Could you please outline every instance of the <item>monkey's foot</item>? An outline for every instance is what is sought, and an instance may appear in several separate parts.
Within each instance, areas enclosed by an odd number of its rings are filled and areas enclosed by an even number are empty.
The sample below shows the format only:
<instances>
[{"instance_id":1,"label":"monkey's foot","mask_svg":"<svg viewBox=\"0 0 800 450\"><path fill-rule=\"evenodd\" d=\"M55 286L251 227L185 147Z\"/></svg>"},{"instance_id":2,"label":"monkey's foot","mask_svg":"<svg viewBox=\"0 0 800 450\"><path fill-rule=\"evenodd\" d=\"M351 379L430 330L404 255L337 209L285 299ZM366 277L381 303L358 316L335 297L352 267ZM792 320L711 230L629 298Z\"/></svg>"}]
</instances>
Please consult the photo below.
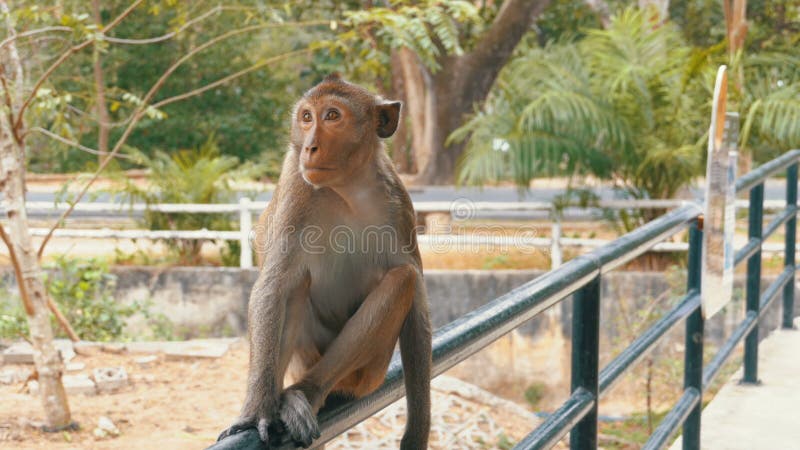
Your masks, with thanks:
<instances>
[{"instance_id":1,"label":"monkey's foot","mask_svg":"<svg viewBox=\"0 0 800 450\"><path fill-rule=\"evenodd\" d=\"M307 448L312 444L313 440L320 437L320 431L317 419L309 402L303 392L291 388L284 391L281 395L281 407L279 416L285 427L289 435L295 444Z\"/></svg>"}]
</instances>

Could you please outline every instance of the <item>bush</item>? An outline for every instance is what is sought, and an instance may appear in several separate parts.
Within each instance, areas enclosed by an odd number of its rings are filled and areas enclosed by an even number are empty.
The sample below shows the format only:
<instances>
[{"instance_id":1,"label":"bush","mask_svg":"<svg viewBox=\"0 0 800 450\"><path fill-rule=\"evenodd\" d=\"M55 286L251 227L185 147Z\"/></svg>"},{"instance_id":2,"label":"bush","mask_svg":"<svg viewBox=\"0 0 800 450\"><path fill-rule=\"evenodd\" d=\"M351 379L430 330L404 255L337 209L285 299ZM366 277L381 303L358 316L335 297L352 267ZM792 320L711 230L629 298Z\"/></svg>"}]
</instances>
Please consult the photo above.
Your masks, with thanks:
<instances>
[{"instance_id":1,"label":"bush","mask_svg":"<svg viewBox=\"0 0 800 450\"><path fill-rule=\"evenodd\" d=\"M169 339L172 335L172 325L164 315L150 312L150 302L138 302L128 305L116 301L113 296L116 283L116 276L110 273L107 264L97 259L71 259L61 256L45 267L44 282L50 295L75 331L82 340L95 341L104 341L127 340L134 337L126 333L126 320L139 313L146 320L148 332L139 338ZM28 336L29 331L20 300L14 296L4 295L0 303L0 338L14 338ZM57 337L68 337L53 318L52 325Z\"/></svg>"},{"instance_id":2,"label":"bush","mask_svg":"<svg viewBox=\"0 0 800 450\"><path fill-rule=\"evenodd\" d=\"M212 135L201 147L195 150L181 150L173 154L155 151L153 158L135 150L130 154L149 171L147 186L141 187L127 180L121 193L129 203L144 202L148 207L143 216L142 225L151 230L199 230L204 229L220 231L232 230L233 215L213 213L167 213L151 210L149 206L161 203L187 203L206 204L234 202L236 198L233 182L238 179L252 178L263 170L262 165L240 164L236 157L221 155ZM183 240L167 239L163 241L180 265L195 265L201 262L200 253L203 244L203 240ZM239 255L238 243L228 241L223 251L223 262L235 261L238 265Z\"/></svg>"}]
</instances>

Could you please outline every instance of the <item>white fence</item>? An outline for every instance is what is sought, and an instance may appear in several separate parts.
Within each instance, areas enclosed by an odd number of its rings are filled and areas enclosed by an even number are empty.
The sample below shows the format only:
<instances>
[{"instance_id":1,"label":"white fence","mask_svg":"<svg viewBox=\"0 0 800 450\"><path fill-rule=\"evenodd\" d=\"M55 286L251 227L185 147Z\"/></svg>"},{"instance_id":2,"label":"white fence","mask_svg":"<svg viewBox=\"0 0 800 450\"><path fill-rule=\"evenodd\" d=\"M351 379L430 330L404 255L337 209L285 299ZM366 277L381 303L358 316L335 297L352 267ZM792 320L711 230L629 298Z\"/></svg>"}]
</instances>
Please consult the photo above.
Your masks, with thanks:
<instances>
[{"instance_id":1,"label":"white fence","mask_svg":"<svg viewBox=\"0 0 800 450\"><path fill-rule=\"evenodd\" d=\"M239 231L191 230L149 230L135 229L119 230L107 228L95 229L70 229L60 228L55 230L53 237L124 239L177 239L230 240L239 241L241 246L240 267L245 268L253 267L251 236L253 225L253 212L262 212L268 202L255 202L248 198L241 198L239 204L160 204L147 206L143 204L95 203L80 203L75 206L74 211L99 213L126 214L133 212L153 211L179 213L239 213ZM561 222L554 213L549 237L437 234L420 234L418 240L421 245L436 246L458 246L481 245L509 246L520 245L549 249L553 268L562 264L562 247L595 248L610 242L603 239L563 238ZM554 211L554 205L549 202L472 202L462 199L456 201L414 202L416 213L448 213L464 219L464 208L469 211L489 213ZM610 200L600 202L595 206L580 209L595 209L602 208L620 210L626 209L673 208L686 203L680 200ZM27 210L33 213L49 213L62 211L68 208L68 203L27 202ZM657 245L653 251L686 251L689 244L681 242L665 242ZM764 209L779 210L785 208L785 202L781 200L768 200L764 202ZM783 250L783 245L778 243L765 243L763 248L766 252ZM45 236L49 230L45 228L32 228L33 236ZM737 207L748 207L748 200L737 200Z\"/></svg>"}]
</instances>

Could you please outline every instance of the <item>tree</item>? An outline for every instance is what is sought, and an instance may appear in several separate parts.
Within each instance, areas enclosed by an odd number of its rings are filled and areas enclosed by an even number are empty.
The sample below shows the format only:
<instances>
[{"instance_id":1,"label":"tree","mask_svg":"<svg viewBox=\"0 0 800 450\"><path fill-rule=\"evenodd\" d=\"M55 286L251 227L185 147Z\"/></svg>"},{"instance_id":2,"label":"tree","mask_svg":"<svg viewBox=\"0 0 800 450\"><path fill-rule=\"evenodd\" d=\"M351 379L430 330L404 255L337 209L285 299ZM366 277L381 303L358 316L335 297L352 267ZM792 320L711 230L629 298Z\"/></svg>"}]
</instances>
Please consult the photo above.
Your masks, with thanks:
<instances>
[{"instance_id":1,"label":"tree","mask_svg":"<svg viewBox=\"0 0 800 450\"><path fill-rule=\"evenodd\" d=\"M697 61L675 27L670 22L654 28L646 12L629 9L611 19L608 29L588 31L586 38L578 42L555 43L543 48L529 47L504 70L498 87L487 104L453 135L453 140L468 141L466 154L459 171L460 181L477 184L509 179L526 188L533 177L565 174L575 177L590 175L614 181L617 187L633 198L671 198L700 172L707 113L708 81L712 75L703 59Z\"/></svg>"},{"instance_id":2,"label":"tree","mask_svg":"<svg viewBox=\"0 0 800 450\"><path fill-rule=\"evenodd\" d=\"M192 89L156 99L156 95L172 74L199 53L233 37L272 28L308 25L281 20L278 12L271 10L252 23L224 31L192 45L163 70L144 95L127 97L131 106L128 117L123 120L124 128L108 151L93 149L39 126L28 127L29 123L40 125L70 119L61 114L67 108L77 109L70 104L73 97L71 92L54 84L57 72L66 62L86 49L96 49L100 42L114 41L111 31L142 4L144 0L134 0L103 26L87 22L89 14L69 11L53 17L49 10L43 11L36 6L11 9L5 0L0 0L0 9L8 37L0 43L0 51L5 52L4 64L0 65L0 164L0 187L7 216L9 232L0 224L0 237L7 246L28 320L47 428L55 431L71 426L71 415L61 379L63 364L52 342L53 335L49 320L49 309L59 316L42 283L40 258L53 232L72 211L104 169L117 157L124 155L122 148L143 118L158 118L160 108L214 89L236 79L291 57L309 53L307 49L261 58L234 72L218 77ZM97 169L70 201L70 206L54 224L38 249L34 247L28 225L25 201L26 158L31 150L28 141L34 129L65 144L102 157ZM22 59L18 50L22 38L46 36L53 34L70 36L69 45L51 64L45 60L45 68L40 67L37 58ZM181 24L191 24L222 12L225 7L215 5L192 19L186 18ZM172 32L167 35L144 40L156 42L173 38L179 33ZM29 83L26 76L40 72L33 83ZM89 116L81 116L77 121L98 120ZM19 32L20 25L33 27ZM160 7L157 1L150 8ZM58 24L50 23L54 18Z\"/></svg>"},{"instance_id":3,"label":"tree","mask_svg":"<svg viewBox=\"0 0 800 450\"><path fill-rule=\"evenodd\" d=\"M275 10L269 7L258 9L257 2L243 0L218 7L209 1L155 3L153 8L138 8L116 28L115 35L96 40L90 50L73 55L50 79L47 86L55 93L69 93L71 98L62 111L46 120L37 121L36 135L29 143L36 148L29 160L32 171L85 171L94 169L100 161L98 157L75 148L55 143L40 132L42 128L90 148L107 151L108 144L118 140L127 125L125 121L141 98L174 61L174 57L185 53L209 36L218 35L230 30L281 19L296 24L285 16L271 17ZM147 116L137 127L137 132L129 137L126 144L148 154L156 150L168 151L201 146L212 133L216 136L221 152L245 160L253 160L282 153L286 134L284 123L293 99L287 92L300 85L297 81L298 64L281 64L266 70L255 70L193 97L158 108L157 115ZM275 27L255 28L219 42L177 69L161 87L155 101L201 87L271 54L307 49L306 35L309 27ZM129 3L124 0L106 0L98 3L99 23L91 16L74 21L88 28L111 19ZM62 12L90 10L88 2L60 2ZM120 160L122 167L133 167L125 160ZM42 48L45 52L53 50L53 45Z\"/></svg>"},{"instance_id":4,"label":"tree","mask_svg":"<svg viewBox=\"0 0 800 450\"><path fill-rule=\"evenodd\" d=\"M798 52L797 45L800 28L800 10L795 2L755 0L724 0L722 4L709 0L691 0L684 2L672 2L670 15L679 24L684 35L696 48L698 52L709 56L716 64L727 64L732 75L728 97L730 110L740 112L741 130L739 148L739 173L747 172L752 162L766 162L788 149L800 145L800 128L796 119L800 106L798 95Z\"/></svg>"},{"instance_id":5,"label":"tree","mask_svg":"<svg viewBox=\"0 0 800 450\"><path fill-rule=\"evenodd\" d=\"M445 184L453 181L456 164L464 149L463 142L446 143L448 136L462 124L466 116L485 100L501 69L508 61L523 36L530 31L535 19L548 4L550 0L506 0L500 5L485 5L476 13L481 20L475 20L474 5L468 2L451 0L442 2L430 0L412 4L397 2L397 8L373 8L350 16L357 38L388 54L392 51L392 92L400 93L403 98L411 136L411 152L417 171L413 182L421 184ZM454 19L438 14L442 10L447 10Z\"/></svg>"}]
</instances>

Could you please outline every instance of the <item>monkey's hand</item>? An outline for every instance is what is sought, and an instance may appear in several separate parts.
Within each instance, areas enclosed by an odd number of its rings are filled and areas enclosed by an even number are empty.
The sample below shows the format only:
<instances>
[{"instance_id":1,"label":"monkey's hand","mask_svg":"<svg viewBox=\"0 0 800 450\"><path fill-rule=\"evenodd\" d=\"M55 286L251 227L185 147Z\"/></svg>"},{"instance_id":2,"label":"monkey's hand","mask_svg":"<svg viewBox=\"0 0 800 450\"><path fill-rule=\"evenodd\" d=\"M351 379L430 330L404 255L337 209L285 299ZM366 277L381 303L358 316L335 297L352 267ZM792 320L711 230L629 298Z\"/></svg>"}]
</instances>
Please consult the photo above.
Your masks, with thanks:
<instances>
[{"instance_id":1,"label":"monkey's hand","mask_svg":"<svg viewBox=\"0 0 800 450\"><path fill-rule=\"evenodd\" d=\"M306 396L300 389L288 388L281 395L281 404L279 416L289 435L295 444L307 448L312 444L313 440L320 437L320 431L317 419L309 402Z\"/></svg>"},{"instance_id":2,"label":"monkey's hand","mask_svg":"<svg viewBox=\"0 0 800 450\"><path fill-rule=\"evenodd\" d=\"M218 438L219 441L227 437L238 433L249 428L254 428L258 431L260 439L269 446L277 446L279 443L280 435L283 431L281 425L273 415L258 413L240 416L229 428L222 432Z\"/></svg>"}]
</instances>

